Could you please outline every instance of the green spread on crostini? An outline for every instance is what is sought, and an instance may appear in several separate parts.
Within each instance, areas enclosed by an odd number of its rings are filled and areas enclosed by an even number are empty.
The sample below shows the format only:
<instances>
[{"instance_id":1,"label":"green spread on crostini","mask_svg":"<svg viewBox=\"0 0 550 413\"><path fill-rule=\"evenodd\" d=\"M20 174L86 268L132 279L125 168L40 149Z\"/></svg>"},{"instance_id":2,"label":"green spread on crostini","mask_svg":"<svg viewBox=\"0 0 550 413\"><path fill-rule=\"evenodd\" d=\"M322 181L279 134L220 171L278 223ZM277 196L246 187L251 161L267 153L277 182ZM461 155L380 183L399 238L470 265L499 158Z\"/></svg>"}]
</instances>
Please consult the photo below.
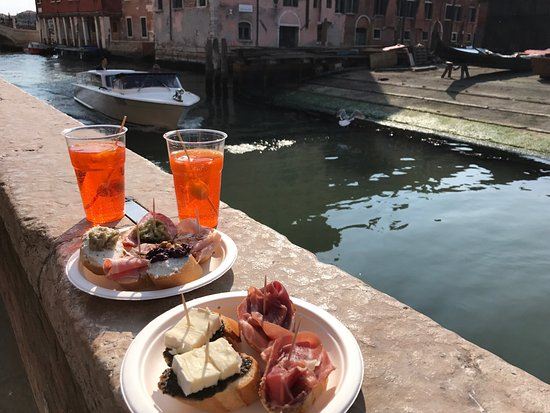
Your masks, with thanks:
<instances>
[{"instance_id":1,"label":"green spread on crostini","mask_svg":"<svg viewBox=\"0 0 550 413\"><path fill-rule=\"evenodd\" d=\"M97 226L89 230L87 234L89 246L90 249L94 251L99 251L107 249L113 249L115 246L119 236L119 232L117 230L107 227Z\"/></svg>"},{"instance_id":2,"label":"green spread on crostini","mask_svg":"<svg viewBox=\"0 0 550 413\"><path fill-rule=\"evenodd\" d=\"M170 236L165 225L161 221L151 218L144 223L139 225L139 231L140 241L144 243L158 243L170 240Z\"/></svg>"}]
</instances>

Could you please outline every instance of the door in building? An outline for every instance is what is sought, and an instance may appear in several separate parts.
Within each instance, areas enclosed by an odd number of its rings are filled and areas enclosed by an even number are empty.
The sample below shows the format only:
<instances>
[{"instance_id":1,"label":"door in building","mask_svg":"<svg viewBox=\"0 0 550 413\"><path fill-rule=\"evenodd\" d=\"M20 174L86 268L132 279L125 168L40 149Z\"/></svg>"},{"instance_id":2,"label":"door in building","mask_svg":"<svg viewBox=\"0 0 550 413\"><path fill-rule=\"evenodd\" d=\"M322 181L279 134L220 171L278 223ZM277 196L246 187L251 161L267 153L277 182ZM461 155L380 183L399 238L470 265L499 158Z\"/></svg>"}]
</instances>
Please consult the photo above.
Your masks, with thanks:
<instances>
[{"instance_id":1,"label":"door in building","mask_svg":"<svg viewBox=\"0 0 550 413\"><path fill-rule=\"evenodd\" d=\"M279 47L289 48L298 47L298 27L292 26L279 26Z\"/></svg>"}]
</instances>

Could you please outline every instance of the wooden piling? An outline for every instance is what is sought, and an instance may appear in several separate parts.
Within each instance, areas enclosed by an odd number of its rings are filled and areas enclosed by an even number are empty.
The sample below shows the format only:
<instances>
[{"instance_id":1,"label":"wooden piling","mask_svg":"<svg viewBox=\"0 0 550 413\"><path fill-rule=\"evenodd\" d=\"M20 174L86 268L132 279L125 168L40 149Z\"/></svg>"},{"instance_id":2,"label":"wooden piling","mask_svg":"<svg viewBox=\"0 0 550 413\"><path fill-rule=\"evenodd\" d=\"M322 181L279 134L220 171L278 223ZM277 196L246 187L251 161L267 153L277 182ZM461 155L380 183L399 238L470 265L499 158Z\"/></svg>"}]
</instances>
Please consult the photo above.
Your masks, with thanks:
<instances>
[{"instance_id":1,"label":"wooden piling","mask_svg":"<svg viewBox=\"0 0 550 413\"><path fill-rule=\"evenodd\" d=\"M221 75L222 91L222 98L226 98L228 94L228 84L229 72L228 51L227 40L223 37L221 41L220 68Z\"/></svg>"},{"instance_id":2,"label":"wooden piling","mask_svg":"<svg viewBox=\"0 0 550 413\"><path fill-rule=\"evenodd\" d=\"M213 42L211 38L209 38L206 43L205 50L206 54L205 61L205 90L207 99L211 98L213 94L213 82L214 72L213 49Z\"/></svg>"}]
</instances>

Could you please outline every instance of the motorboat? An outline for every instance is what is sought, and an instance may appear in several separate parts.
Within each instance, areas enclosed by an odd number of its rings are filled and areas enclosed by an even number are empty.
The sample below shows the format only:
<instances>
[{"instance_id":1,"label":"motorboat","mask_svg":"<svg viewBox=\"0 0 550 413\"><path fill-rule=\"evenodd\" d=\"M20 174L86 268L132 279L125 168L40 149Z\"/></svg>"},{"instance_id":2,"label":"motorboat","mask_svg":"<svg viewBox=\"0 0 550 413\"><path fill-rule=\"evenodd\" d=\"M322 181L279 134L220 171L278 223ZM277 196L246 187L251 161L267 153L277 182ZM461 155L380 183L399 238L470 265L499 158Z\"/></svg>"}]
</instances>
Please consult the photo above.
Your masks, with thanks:
<instances>
[{"instance_id":1,"label":"motorboat","mask_svg":"<svg viewBox=\"0 0 550 413\"><path fill-rule=\"evenodd\" d=\"M74 99L81 104L90 109L98 111L109 117L120 120L127 116L128 122L139 125L164 127L171 129L175 128L191 107L199 102L200 98L196 95L184 89L175 73L135 71L131 70L90 70L85 72L78 73L75 85Z\"/></svg>"},{"instance_id":2,"label":"motorboat","mask_svg":"<svg viewBox=\"0 0 550 413\"><path fill-rule=\"evenodd\" d=\"M45 44L37 42L30 42L24 50L27 54L39 55L46 56L53 54L54 50L52 46Z\"/></svg>"}]
</instances>

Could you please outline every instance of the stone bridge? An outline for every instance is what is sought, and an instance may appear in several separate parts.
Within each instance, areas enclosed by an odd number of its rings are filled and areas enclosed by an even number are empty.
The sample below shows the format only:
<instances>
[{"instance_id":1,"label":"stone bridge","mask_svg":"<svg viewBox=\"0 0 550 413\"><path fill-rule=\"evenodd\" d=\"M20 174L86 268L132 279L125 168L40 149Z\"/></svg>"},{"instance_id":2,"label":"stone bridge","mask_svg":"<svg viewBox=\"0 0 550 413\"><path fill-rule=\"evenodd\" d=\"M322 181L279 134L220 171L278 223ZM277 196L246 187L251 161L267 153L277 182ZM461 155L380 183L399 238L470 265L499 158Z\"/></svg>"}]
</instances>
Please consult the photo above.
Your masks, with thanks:
<instances>
[{"instance_id":1,"label":"stone bridge","mask_svg":"<svg viewBox=\"0 0 550 413\"><path fill-rule=\"evenodd\" d=\"M0 24L0 48L4 47L13 48L21 48L26 47L29 42L34 41L40 41L39 31L37 30L18 29L3 25Z\"/></svg>"}]
</instances>

